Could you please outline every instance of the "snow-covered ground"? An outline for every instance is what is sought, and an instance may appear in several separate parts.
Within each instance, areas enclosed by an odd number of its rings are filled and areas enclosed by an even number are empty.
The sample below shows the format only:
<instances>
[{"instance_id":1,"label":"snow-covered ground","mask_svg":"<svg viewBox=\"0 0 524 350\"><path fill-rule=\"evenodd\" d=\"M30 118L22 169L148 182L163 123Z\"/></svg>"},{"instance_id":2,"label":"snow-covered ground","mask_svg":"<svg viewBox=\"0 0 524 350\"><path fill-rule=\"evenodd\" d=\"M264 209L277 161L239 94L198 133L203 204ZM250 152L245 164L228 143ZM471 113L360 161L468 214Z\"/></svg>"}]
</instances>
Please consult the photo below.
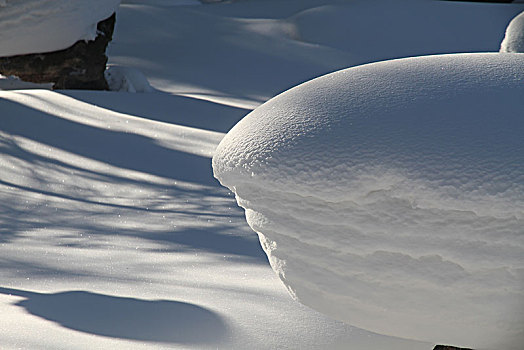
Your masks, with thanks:
<instances>
[{"instance_id":1,"label":"snow-covered ground","mask_svg":"<svg viewBox=\"0 0 524 350\"><path fill-rule=\"evenodd\" d=\"M384 336L337 322L292 300L271 269L256 237L231 195L212 178L211 159L214 149L229 129L248 112L276 94L311 78L356 64L408 55L465 51L498 51L508 22L524 9L522 4L480 4L405 0L400 2L382 0L373 6L364 1L326 0L250 0L204 5L191 1L122 1L118 14L115 35L109 51L111 64L138 70L148 78L155 91L144 93L25 90L0 92L0 348L5 349L177 349L430 349L432 344Z\"/></svg>"}]
</instances>

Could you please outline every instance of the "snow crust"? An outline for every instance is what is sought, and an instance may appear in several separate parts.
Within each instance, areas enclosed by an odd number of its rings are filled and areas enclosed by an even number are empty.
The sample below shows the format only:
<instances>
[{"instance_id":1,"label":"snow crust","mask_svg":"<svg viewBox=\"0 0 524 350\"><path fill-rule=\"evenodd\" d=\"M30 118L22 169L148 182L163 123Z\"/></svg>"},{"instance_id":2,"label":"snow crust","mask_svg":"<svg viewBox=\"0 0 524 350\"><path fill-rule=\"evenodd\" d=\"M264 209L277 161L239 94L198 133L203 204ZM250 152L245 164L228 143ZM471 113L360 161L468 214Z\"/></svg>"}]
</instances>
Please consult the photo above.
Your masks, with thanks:
<instances>
[{"instance_id":1,"label":"snow crust","mask_svg":"<svg viewBox=\"0 0 524 350\"><path fill-rule=\"evenodd\" d=\"M524 53L524 12L522 12L513 19L508 26L505 33L505 36L501 44L500 52L516 52Z\"/></svg>"},{"instance_id":2,"label":"snow crust","mask_svg":"<svg viewBox=\"0 0 524 350\"><path fill-rule=\"evenodd\" d=\"M273 267L292 295L304 304L340 320L384 334L481 349L519 349L524 342L524 102L524 54L458 54L411 58L375 63L343 70L312 80L271 99L244 118L222 140L213 158L214 173L221 183L235 192L238 204L244 208L249 225L256 231Z\"/></svg>"},{"instance_id":3,"label":"snow crust","mask_svg":"<svg viewBox=\"0 0 524 350\"><path fill-rule=\"evenodd\" d=\"M0 56L7 56L34 53L48 52L67 48L79 40L93 40L97 34L96 26L98 22L110 16L119 6L121 0L9 0L1 4L0 15Z\"/></svg>"}]
</instances>

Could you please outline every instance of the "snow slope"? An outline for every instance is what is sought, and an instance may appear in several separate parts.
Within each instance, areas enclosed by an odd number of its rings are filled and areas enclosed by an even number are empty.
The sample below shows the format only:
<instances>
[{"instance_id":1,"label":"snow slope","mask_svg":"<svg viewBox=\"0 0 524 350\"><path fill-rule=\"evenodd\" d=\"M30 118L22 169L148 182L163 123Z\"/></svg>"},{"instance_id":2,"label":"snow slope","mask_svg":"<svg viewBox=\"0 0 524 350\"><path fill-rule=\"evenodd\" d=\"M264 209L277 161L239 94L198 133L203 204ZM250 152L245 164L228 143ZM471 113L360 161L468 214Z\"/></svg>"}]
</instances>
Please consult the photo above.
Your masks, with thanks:
<instances>
[{"instance_id":1,"label":"snow slope","mask_svg":"<svg viewBox=\"0 0 524 350\"><path fill-rule=\"evenodd\" d=\"M118 11L117 27L110 49L110 64L144 73L154 90L149 93L10 91L0 92L0 315L0 348L5 349L267 349L430 349L432 344L379 335L332 320L292 300L270 268L256 236L249 228L230 194L213 179L210 165L213 149L229 129L249 111L285 89L316 76L358 63L365 48L348 51L324 44L309 43L292 36L298 27L290 18L320 5L352 6L347 0L251 0L195 6L196 1L144 0L124 0ZM524 5L481 6L487 19L494 8L503 9L505 20L483 23L502 35L510 19L523 10ZM15 46L26 41L21 33L9 38ZM489 39L489 45L496 51L501 40Z\"/></svg>"},{"instance_id":2,"label":"snow slope","mask_svg":"<svg viewBox=\"0 0 524 350\"><path fill-rule=\"evenodd\" d=\"M491 53L430 56L380 62L347 69L312 80L275 97L248 115L229 132L217 148L213 161L214 175L236 194L239 205L245 208L247 222L257 232L273 267L293 296L307 305L340 320L381 333L434 342L483 349L519 349L524 342L524 139L524 54Z\"/></svg>"}]
</instances>

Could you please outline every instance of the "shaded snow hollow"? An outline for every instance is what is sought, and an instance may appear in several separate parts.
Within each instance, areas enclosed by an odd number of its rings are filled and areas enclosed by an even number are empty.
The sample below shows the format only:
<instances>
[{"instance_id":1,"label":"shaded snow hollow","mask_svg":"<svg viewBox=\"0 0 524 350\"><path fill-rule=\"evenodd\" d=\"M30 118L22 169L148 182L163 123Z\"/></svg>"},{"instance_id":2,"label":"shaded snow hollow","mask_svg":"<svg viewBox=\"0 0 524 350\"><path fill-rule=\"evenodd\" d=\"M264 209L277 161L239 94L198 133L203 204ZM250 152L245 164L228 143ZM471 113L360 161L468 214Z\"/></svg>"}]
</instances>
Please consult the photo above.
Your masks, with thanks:
<instances>
[{"instance_id":1,"label":"shaded snow hollow","mask_svg":"<svg viewBox=\"0 0 524 350\"><path fill-rule=\"evenodd\" d=\"M257 233L273 268L293 295L304 304L345 322L384 334L477 348L518 349L524 342L524 104L524 54L457 54L399 59L350 68L320 77L285 92L262 105L237 124L220 143L213 159L214 173L221 183L235 192L238 203L245 209L248 223Z\"/></svg>"}]
</instances>

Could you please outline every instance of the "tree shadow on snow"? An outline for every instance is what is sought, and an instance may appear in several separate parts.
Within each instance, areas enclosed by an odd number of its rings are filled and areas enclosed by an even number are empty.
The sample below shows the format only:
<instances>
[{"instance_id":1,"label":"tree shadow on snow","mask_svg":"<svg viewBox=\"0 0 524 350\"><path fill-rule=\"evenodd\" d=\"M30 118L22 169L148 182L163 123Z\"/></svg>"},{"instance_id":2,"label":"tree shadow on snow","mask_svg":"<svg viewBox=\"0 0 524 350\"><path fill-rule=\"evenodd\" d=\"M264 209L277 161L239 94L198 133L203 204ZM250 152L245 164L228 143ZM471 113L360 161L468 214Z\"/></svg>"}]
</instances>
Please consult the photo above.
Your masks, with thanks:
<instances>
[{"instance_id":1,"label":"tree shadow on snow","mask_svg":"<svg viewBox=\"0 0 524 350\"><path fill-rule=\"evenodd\" d=\"M79 123L62 118L7 100L2 100L2 115L0 121L0 131L13 136L22 137L81 156L125 169L132 170L172 179L207 185L215 185L215 180L212 175L211 163L209 158L164 147L150 138L140 135L96 127Z\"/></svg>"},{"instance_id":2,"label":"tree shadow on snow","mask_svg":"<svg viewBox=\"0 0 524 350\"><path fill-rule=\"evenodd\" d=\"M66 328L86 333L107 337L141 341L184 344L192 345L218 343L230 332L227 323L218 313L193 304L167 300L148 300L107 295L83 291L72 291L47 294L0 287L0 294L19 296L25 298L15 304L33 315L58 324Z\"/></svg>"},{"instance_id":3,"label":"tree shadow on snow","mask_svg":"<svg viewBox=\"0 0 524 350\"><path fill-rule=\"evenodd\" d=\"M203 251L246 258L253 262L268 263L255 234L247 228L241 211L213 177L209 158L167 148L145 136L94 127L62 118L12 101L0 99L0 156L6 169L13 165L21 175L0 174L0 243L7 242L22 234L43 229L69 241L73 241L85 248L96 248L96 243L86 237L121 235L163 243L162 251ZM37 152L19 143L20 138L38 142L44 151L48 146L124 169L137 171L176 181L158 181L153 178L127 176L121 172L92 167L79 161L67 161L45 152ZM138 226L116 224L127 218L136 218ZM163 224L153 229L144 224L148 218L150 223L171 222L177 226ZM134 198L139 190L143 190L146 195ZM212 224L202 227L193 224L199 222ZM66 247L60 238L57 244ZM64 183L60 182L61 177L68 180ZM25 180L19 182L16 175ZM86 239L78 239L79 233ZM180 219L186 224L177 224ZM183 181L193 185L184 185Z\"/></svg>"}]
</instances>

